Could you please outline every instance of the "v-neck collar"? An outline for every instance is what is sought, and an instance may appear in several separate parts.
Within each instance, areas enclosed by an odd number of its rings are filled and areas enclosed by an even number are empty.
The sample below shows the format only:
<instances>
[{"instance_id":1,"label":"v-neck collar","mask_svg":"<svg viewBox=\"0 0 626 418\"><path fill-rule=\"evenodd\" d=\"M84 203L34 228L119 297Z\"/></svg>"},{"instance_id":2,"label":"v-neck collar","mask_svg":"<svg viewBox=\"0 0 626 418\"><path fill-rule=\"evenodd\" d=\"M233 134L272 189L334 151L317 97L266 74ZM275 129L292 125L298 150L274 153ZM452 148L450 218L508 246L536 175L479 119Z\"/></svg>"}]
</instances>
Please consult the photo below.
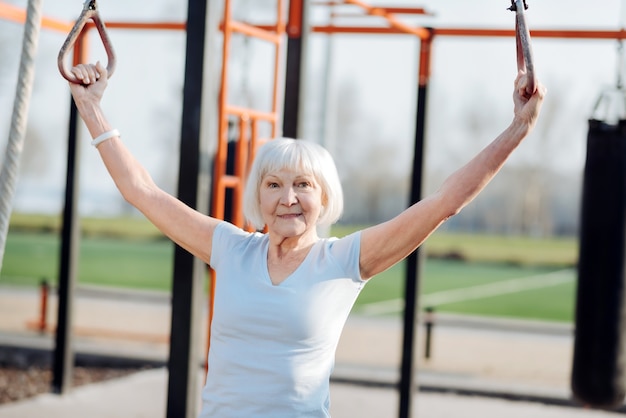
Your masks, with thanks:
<instances>
[{"instance_id":1,"label":"v-neck collar","mask_svg":"<svg viewBox=\"0 0 626 418\"><path fill-rule=\"evenodd\" d=\"M292 277L297 275L303 267L308 261L314 249L322 240L318 239L309 249L306 255L300 263L293 272L292 272L280 282L276 284L273 282L269 270L268 260L270 241L268 236L265 242L264 254L263 261L263 265L264 281L273 287L283 287L287 281L291 281Z\"/></svg>"}]
</instances>

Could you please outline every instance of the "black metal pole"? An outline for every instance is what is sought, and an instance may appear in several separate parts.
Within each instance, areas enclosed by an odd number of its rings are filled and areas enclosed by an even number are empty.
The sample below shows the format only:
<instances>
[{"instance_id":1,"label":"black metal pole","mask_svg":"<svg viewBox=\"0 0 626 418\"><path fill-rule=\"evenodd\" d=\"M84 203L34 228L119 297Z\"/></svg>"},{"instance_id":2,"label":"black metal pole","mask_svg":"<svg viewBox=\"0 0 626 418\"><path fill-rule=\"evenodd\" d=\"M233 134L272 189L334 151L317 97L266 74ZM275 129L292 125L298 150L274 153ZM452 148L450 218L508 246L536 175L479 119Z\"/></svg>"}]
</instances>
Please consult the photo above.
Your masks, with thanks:
<instances>
[{"instance_id":1,"label":"black metal pole","mask_svg":"<svg viewBox=\"0 0 626 418\"><path fill-rule=\"evenodd\" d=\"M400 394L399 413L399 418L408 418L412 416L412 400L416 389L415 378L416 363L414 354L416 345L416 330L418 317L419 283L422 260L421 250L419 248L407 258L406 265L405 292L405 305L403 321L403 340L401 366L401 377L399 387ZM420 200L422 195L423 168L425 135L427 79L420 77L418 87L416 124L414 146L414 156L412 170L412 181L410 199L411 205ZM422 41L420 46L422 58L424 60L424 48L430 48L430 40Z\"/></svg>"},{"instance_id":2,"label":"black metal pole","mask_svg":"<svg viewBox=\"0 0 626 418\"><path fill-rule=\"evenodd\" d=\"M300 98L302 86L301 81L301 76L303 57L303 46L302 31L305 14L304 0L292 0L290 3L292 8L295 2L301 2L300 7L301 14L297 16L290 12L290 19L297 20L288 22L288 32L285 83L283 119L283 136L293 138L298 138L300 103Z\"/></svg>"},{"instance_id":3,"label":"black metal pole","mask_svg":"<svg viewBox=\"0 0 626 418\"><path fill-rule=\"evenodd\" d=\"M196 392L200 363L200 315L203 311L201 306L203 285L207 272L206 266L181 247L175 246L172 294L172 304L167 411L167 418L191 418L197 416L197 396ZM178 195L179 199L191 207L198 208L198 203L208 201L208 190L199 190L200 160L201 109L203 92L204 56L207 10L207 0L189 1L188 3L185 75L183 97L183 108L181 132Z\"/></svg>"},{"instance_id":4,"label":"black metal pole","mask_svg":"<svg viewBox=\"0 0 626 418\"><path fill-rule=\"evenodd\" d=\"M424 324L425 326L425 348L424 359L430 359L431 355L432 338L432 334L434 325L434 307L427 307L425 310Z\"/></svg>"},{"instance_id":5,"label":"black metal pole","mask_svg":"<svg viewBox=\"0 0 626 418\"><path fill-rule=\"evenodd\" d=\"M68 392L71 386L74 358L72 339L73 308L74 292L78 267L79 239L79 225L77 211L77 198L76 191L78 187L79 171L78 157L80 145L77 140L78 120L78 111L72 99L70 111L65 198L63 216L58 293L57 330L56 331L53 363L52 392L59 394L64 394Z\"/></svg>"}]
</instances>

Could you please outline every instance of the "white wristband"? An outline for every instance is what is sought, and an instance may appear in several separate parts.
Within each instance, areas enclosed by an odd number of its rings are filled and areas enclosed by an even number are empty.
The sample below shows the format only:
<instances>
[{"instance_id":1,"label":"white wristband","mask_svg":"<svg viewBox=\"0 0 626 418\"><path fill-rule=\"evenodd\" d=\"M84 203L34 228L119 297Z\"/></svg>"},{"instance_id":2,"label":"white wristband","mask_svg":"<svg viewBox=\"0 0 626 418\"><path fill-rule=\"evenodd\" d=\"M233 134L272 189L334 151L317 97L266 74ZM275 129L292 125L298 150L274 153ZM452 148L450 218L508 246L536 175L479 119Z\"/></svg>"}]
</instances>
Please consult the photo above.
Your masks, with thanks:
<instances>
[{"instance_id":1,"label":"white wristband","mask_svg":"<svg viewBox=\"0 0 626 418\"><path fill-rule=\"evenodd\" d=\"M117 129L113 129L113 130L105 132L100 135L92 140L91 143L92 146L96 147L101 143L116 136L120 137L120 133Z\"/></svg>"}]
</instances>

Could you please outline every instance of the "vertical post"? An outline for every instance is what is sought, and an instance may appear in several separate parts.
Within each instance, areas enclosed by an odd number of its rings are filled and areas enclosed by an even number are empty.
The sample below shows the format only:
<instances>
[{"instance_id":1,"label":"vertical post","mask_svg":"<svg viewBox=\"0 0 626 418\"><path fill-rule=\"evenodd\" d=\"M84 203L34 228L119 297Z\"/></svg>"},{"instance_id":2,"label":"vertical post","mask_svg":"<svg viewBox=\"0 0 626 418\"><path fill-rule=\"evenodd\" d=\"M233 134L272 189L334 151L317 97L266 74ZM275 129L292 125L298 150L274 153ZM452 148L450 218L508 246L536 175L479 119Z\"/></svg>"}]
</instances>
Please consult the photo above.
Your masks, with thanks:
<instances>
[{"instance_id":1,"label":"vertical post","mask_svg":"<svg viewBox=\"0 0 626 418\"><path fill-rule=\"evenodd\" d=\"M47 278L43 278L40 283L40 314L38 328L41 334L46 333L47 327L47 315L49 292L50 287Z\"/></svg>"},{"instance_id":2,"label":"vertical post","mask_svg":"<svg viewBox=\"0 0 626 418\"><path fill-rule=\"evenodd\" d=\"M203 284L207 273L205 264L177 245L174 254L174 265L172 295L172 305L167 412L167 418L191 418L197 416L197 386L200 368L200 324L202 309ZM204 213L208 212L208 184L204 184L200 181L201 167L201 121L203 92L205 39L207 12L207 0L190 1L188 3L185 75L183 95L183 113L182 117L178 190L178 198L188 205Z\"/></svg>"},{"instance_id":3,"label":"vertical post","mask_svg":"<svg viewBox=\"0 0 626 418\"><path fill-rule=\"evenodd\" d=\"M434 324L434 307L427 307L425 310L424 324L425 326L425 346L424 359L430 359L431 355L432 336L432 332Z\"/></svg>"},{"instance_id":4,"label":"vertical post","mask_svg":"<svg viewBox=\"0 0 626 418\"><path fill-rule=\"evenodd\" d=\"M305 0L290 0L289 15L289 19L287 23L287 33L288 37L287 46L286 68L285 81L285 91L283 111L283 136L294 138L299 138L299 129L300 101L302 90L302 72L306 69L303 65L303 25L305 21Z\"/></svg>"},{"instance_id":5,"label":"vertical post","mask_svg":"<svg viewBox=\"0 0 626 418\"><path fill-rule=\"evenodd\" d=\"M53 366L52 391L58 394L66 394L71 386L74 358L72 336L73 312L75 285L77 279L80 239L79 235L78 204L77 192L79 179L79 162L77 157L80 153L80 144L77 133L79 120L76 106L72 98L70 111L65 196L62 231L58 293L57 327L55 337L55 344ZM82 62L86 48L83 37L81 35L75 45L74 62Z\"/></svg>"},{"instance_id":6,"label":"vertical post","mask_svg":"<svg viewBox=\"0 0 626 418\"><path fill-rule=\"evenodd\" d=\"M412 417L413 398L416 387L414 380L416 366L414 356L416 341L415 334L417 323L420 272L422 264L422 252L419 248L407 258L406 267L405 292L405 302L401 367L399 417L404 418ZM427 88L430 69L430 52L432 36L427 39L422 39L420 45L420 53L416 124L415 135L410 204L414 204L421 199L422 191L423 167L425 136L426 106Z\"/></svg>"}]
</instances>

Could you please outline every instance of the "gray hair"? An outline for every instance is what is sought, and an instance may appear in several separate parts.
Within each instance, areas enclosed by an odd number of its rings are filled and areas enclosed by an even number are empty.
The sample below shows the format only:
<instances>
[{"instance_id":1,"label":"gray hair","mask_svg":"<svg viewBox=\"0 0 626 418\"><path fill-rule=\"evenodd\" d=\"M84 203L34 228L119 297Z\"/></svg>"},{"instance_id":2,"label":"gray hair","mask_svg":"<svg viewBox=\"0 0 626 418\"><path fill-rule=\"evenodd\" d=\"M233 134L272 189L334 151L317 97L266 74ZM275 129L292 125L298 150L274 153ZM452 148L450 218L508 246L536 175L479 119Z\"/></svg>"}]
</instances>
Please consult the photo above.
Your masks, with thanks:
<instances>
[{"instance_id":1,"label":"gray hair","mask_svg":"<svg viewBox=\"0 0 626 418\"><path fill-rule=\"evenodd\" d=\"M247 178L243 200L243 209L246 219L256 228L260 230L265 226L260 206L260 189L263 178L269 173L285 168L302 170L307 174L313 175L321 188L322 194L322 209L317 224L322 225L331 225L339 219L343 211L343 192L335 164L333 158L325 148L313 142L288 138L279 138L267 142L259 148L252 166Z\"/></svg>"}]
</instances>

